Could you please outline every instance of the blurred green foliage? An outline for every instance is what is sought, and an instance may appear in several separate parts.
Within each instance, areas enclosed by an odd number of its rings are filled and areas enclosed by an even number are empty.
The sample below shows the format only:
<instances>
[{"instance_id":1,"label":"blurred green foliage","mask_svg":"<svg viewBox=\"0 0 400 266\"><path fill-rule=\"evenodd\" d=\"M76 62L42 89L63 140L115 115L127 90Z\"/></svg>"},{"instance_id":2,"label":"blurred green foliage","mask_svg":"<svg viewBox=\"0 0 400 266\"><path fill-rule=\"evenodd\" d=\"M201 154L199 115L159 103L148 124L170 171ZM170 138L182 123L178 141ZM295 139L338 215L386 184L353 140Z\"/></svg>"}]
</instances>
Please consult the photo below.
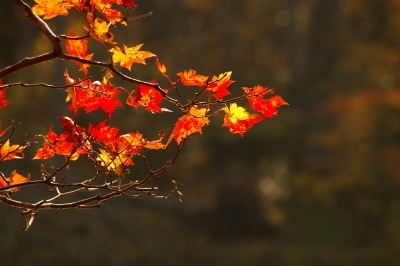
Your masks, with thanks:
<instances>
[{"instance_id":1,"label":"blurred green foliage","mask_svg":"<svg viewBox=\"0 0 400 266\"><path fill-rule=\"evenodd\" d=\"M214 126L207 127L203 136L193 136L182 152L179 160L164 176L166 185L172 178L183 183L184 203L179 204L177 199L160 200L150 199L135 200L117 199L98 210L51 212L40 213L32 228L27 233L22 233L22 220L17 211L0 205L0 260L2 265L82 265L86 264L101 265L395 265L400 259L400 82L400 1L276 0L229 1L163 0L151 1L137 0L136 16L153 10L154 15L135 21L121 33L116 32L116 38L127 45L145 44L146 50L154 52L167 67L169 75L190 68L207 75L232 70L236 88L259 84L275 88L291 106L281 109L278 117L257 126L242 139ZM50 125L58 123L56 117L64 113L65 92L43 89L12 88L8 91L12 102L7 112L0 110L0 119L4 125L12 119L24 121L16 136L47 132ZM0 7L1 68L24 57L47 51L49 44L11 1L5 1ZM63 65L55 61L16 74L5 81L44 81L59 84L63 82ZM146 122L155 117L120 109L114 116L125 130L139 129L149 132L167 125L167 121ZM58 18L49 22L59 32L66 32L71 26L78 32L81 24ZM9 169L22 169L27 172L38 172L38 167L25 160L6 164ZM131 75L147 80L154 78L155 73L139 66L132 68Z\"/></svg>"}]
</instances>

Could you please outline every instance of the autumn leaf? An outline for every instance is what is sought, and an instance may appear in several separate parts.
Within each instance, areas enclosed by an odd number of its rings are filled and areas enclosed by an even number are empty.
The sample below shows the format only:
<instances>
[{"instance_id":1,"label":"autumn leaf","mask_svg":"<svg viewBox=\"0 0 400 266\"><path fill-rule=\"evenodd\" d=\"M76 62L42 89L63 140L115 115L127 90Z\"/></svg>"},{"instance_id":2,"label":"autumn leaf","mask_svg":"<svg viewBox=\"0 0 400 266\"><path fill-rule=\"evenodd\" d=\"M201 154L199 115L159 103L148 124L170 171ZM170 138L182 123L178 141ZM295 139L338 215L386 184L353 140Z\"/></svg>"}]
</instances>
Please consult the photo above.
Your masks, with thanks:
<instances>
[{"instance_id":1,"label":"autumn leaf","mask_svg":"<svg viewBox=\"0 0 400 266\"><path fill-rule=\"evenodd\" d=\"M22 176L22 175L17 173L15 169L11 174L9 178L4 178L2 175L0 178L0 188L2 187L6 187L12 185L20 184L28 182L30 180L30 176L29 173L27 177ZM14 192L18 191L21 188L18 186L11 188L11 191Z\"/></svg>"},{"instance_id":2,"label":"autumn leaf","mask_svg":"<svg viewBox=\"0 0 400 266\"><path fill-rule=\"evenodd\" d=\"M67 39L66 42L66 50L69 55L75 56L79 57L83 59L90 60L92 59L93 54L87 54L88 50L87 40L86 38L84 39L75 40L73 39ZM85 77L88 73L88 70L87 70L90 65L89 64L85 64L77 61L73 61L80 66L80 71L82 71L85 75ZM73 30L70 31L70 36L75 37L77 36Z\"/></svg>"},{"instance_id":3,"label":"autumn leaf","mask_svg":"<svg viewBox=\"0 0 400 266\"><path fill-rule=\"evenodd\" d=\"M159 113L163 111L163 109L159 107L164 97L163 96L161 92L157 90L153 87L141 84L139 84L137 89L135 98L134 99L132 95L129 95L129 96L126 103L127 104L134 107L141 106L153 113ZM156 80L152 81L149 82L156 85Z\"/></svg>"},{"instance_id":4,"label":"autumn leaf","mask_svg":"<svg viewBox=\"0 0 400 266\"><path fill-rule=\"evenodd\" d=\"M226 89L235 81L230 80L232 72L231 71L220 74L217 78L217 76L213 76L213 77L207 86L206 89L212 92L212 95L218 100L220 100L226 96L230 94L230 92Z\"/></svg>"},{"instance_id":5,"label":"autumn leaf","mask_svg":"<svg viewBox=\"0 0 400 266\"><path fill-rule=\"evenodd\" d=\"M119 153L110 153L105 150L100 148L100 153L97 158L97 162L98 160L102 166L106 167L108 171L113 171L119 176L123 176L123 166L126 166L133 165L133 163L130 157L130 156L126 150Z\"/></svg>"},{"instance_id":6,"label":"autumn leaf","mask_svg":"<svg viewBox=\"0 0 400 266\"><path fill-rule=\"evenodd\" d=\"M124 48L122 49L117 46L109 50L112 56L112 60L114 64L118 64L119 63L121 67L124 67L130 70L131 70L132 65L135 63L146 64L145 59L156 56L152 53L147 51L139 51L143 44L142 44L137 45L132 47L128 47L124 45Z\"/></svg>"},{"instance_id":7,"label":"autumn leaf","mask_svg":"<svg viewBox=\"0 0 400 266\"><path fill-rule=\"evenodd\" d=\"M73 1L57 0L33 0L37 3L32 7L32 11L38 15L43 17L43 19L50 19L59 15L66 16L68 15L68 10L75 6L71 3Z\"/></svg>"},{"instance_id":8,"label":"autumn leaf","mask_svg":"<svg viewBox=\"0 0 400 266\"><path fill-rule=\"evenodd\" d=\"M33 158L34 160L39 159L47 159L52 157L55 155L55 151L53 147L47 142L45 142L43 146L43 148L39 148L36 153L36 154Z\"/></svg>"},{"instance_id":9,"label":"autumn leaf","mask_svg":"<svg viewBox=\"0 0 400 266\"><path fill-rule=\"evenodd\" d=\"M261 113L264 117L269 118L276 116L278 111L275 109L284 105L288 105L288 103L286 102L278 95L268 99L264 99L265 94L271 94L275 91L272 89L265 88L259 85L257 85L252 88L242 87L246 94L247 93L246 97L252 108L257 111Z\"/></svg>"},{"instance_id":10,"label":"autumn leaf","mask_svg":"<svg viewBox=\"0 0 400 266\"><path fill-rule=\"evenodd\" d=\"M196 71L192 70L187 70L189 71L184 70L186 71L179 72L177 75L181 78L180 79L183 85L188 86L204 86L207 80L208 80L208 76L200 75L196 74Z\"/></svg>"},{"instance_id":11,"label":"autumn leaf","mask_svg":"<svg viewBox=\"0 0 400 266\"><path fill-rule=\"evenodd\" d=\"M25 147L20 145L10 145L9 140L7 140L0 148L0 162L2 161L14 159L20 159L24 158L24 156L23 151Z\"/></svg>"},{"instance_id":12,"label":"autumn leaf","mask_svg":"<svg viewBox=\"0 0 400 266\"><path fill-rule=\"evenodd\" d=\"M160 62L158 58L156 58L156 64L159 72L163 75L165 75L166 71L166 69L165 65Z\"/></svg>"},{"instance_id":13,"label":"autumn leaf","mask_svg":"<svg viewBox=\"0 0 400 266\"><path fill-rule=\"evenodd\" d=\"M114 36L113 35L109 30L109 26L107 22L99 18L95 18L95 16L92 12L88 12L86 16L87 21L89 25L89 27L84 27L89 33L91 37L98 41L103 42L107 42L112 44L116 44L113 40Z\"/></svg>"},{"instance_id":14,"label":"autumn leaf","mask_svg":"<svg viewBox=\"0 0 400 266\"><path fill-rule=\"evenodd\" d=\"M108 21L113 25L114 25L119 22L121 22L124 18L123 14L118 10L114 9L112 9L112 4L118 2L118 1L112 0L114 1L106 0L91 0L91 5L98 10L100 14ZM123 4L119 1L121 3L118 4Z\"/></svg>"},{"instance_id":15,"label":"autumn leaf","mask_svg":"<svg viewBox=\"0 0 400 266\"><path fill-rule=\"evenodd\" d=\"M202 127L206 125L210 122L207 116L206 117L207 108L203 108L199 109L193 105L187 114L179 118L168 140L166 146L170 143L172 139L176 139L175 140L179 146L182 140L188 137L194 133L197 132L201 134L202 132Z\"/></svg>"},{"instance_id":16,"label":"autumn leaf","mask_svg":"<svg viewBox=\"0 0 400 266\"><path fill-rule=\"evenodd\" d=\"M225 113L224 122L222 126L228 127L232 134L238 134L242 135L255 124L263 120L263 116L256 114L249 114L245 108L239 106L235 103L231 103L229 108L227 107L221 108Z\"/></svg>"},{"instance_id":17,"label":"autumn leaf","mask_svg":"<svg viewBox=\"0 0 400 266\"><path fill-rule=\"evenodd\" d=\"M0 188L5 187L7 187L9 184L9 180L4 177L6 176L2 175L4 174L0 172Z\"/></svg>"},{"instance_id":18,"label":"autumn leaf","mask_svg":"<svg viewBox=\"0 0 400 266\"><path fill-rule=\"evenodd\" d=\"M90 124L88 130L90 137L90 139L95 141L100 142L108 143L115 140L117 135L119 131L119 129L114 127L106 126L106 122L104 120L94 125Z\"/></svg>"},{"instance_id":19,"label":"autumn leaf","mask_svg":"<svg viewBox=\"0 0 400 266\"><path fill-rule=\"evenodd\" d=\"M122 107L121 102L117 98L120 92L110 84L103 83L109 81L104 79L103 78L103 82L87 80L82 81L78 80L74 86L67 89L68 94L67 95L66 100L69 104L68 108L73 111L75 116L78 109L83 109L87 114L100 108L104 110L110 118L116 107ZM67 83L72 82L67 72L64 75Z\"/></svg>"},{"instance_id":20,"label":"autumn leaf","mask_svg":"<svg viewBox=\"0 0 400 266\"><path fill-rule=\"evenodd\" d=\"M122 2L124 6L124 7L129 8L134 8L138 6L134 4L133 1L134 0L117 0L117 4L121 3L119 2L122 1Z\"/></svg>"},{"instance_id":21,"label":"autumn leaf","mask_svg":"<svg viewBox=\"0 0 400 266\"><path fill-rule=\"evenodd\" d=\"M0 108L4 107L4 106L8 105L9 101L5 99L6 93L6 88L0 88ZM1 80L0 81L0 86L3 86L3 84Z\"/></svg>"},{"instance_id":22,"label":"autumn leaf","mask_svg":"<svg viewBox=\"0 0 400 266\"><path fill-rule=\"evenodd\" d=\"M30 180L30 176L29 173L27 177L22 176L22 175L17 173L15 169L11 174L9 179L10 181L10 185L20 184L28 182ZM14 192L18 191L21 188L19 187L15 187L11 189Z\"/></svg>"},{"instance_id":23,"label":"autumn leaf","mask_svg":"<svg viewBox=\"0 0 400 266\"><path fill-rule=\"evenodd\" d=\"M39 148L35 155L33 159L47 159L53 157L55 154L69 157L72 160L77 160L80 155L87 154L92 151L92 147L85 132L83 128L78 126L68 117L63 116L59 118L62 124L63 133L59 135L53 132L51 126L47 136L44 136L44 141L43 148Z\"/></svg>"}]
</instances>

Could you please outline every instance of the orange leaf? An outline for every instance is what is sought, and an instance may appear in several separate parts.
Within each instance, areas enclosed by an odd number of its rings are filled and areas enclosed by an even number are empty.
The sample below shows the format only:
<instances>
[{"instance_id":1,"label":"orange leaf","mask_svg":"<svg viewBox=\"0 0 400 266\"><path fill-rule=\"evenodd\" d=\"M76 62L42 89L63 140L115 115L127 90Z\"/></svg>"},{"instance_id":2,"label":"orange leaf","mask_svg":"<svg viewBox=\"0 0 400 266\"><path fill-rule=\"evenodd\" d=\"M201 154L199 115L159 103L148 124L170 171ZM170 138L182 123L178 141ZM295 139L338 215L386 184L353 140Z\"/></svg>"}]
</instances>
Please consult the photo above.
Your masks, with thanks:
<instances>
[{"instance_id":1,"label":"orange leaf","mask_svg":"<svg viewBox=\"0 0 400 266\"><path fill-rule=\"evenodd\" d=\"M70 55L79 57L83 59L91 60L93 55L94 54L87 54L88 48L87 43L87 39L85 38L86 39L72 40L70 39L66 40L66 49L68 54ZM85 75L86 76L88 72L87 68L91 65L87 64L84 64L80 62L76 61L74 62L80 66L80 71L82 71ZM69 34L73 37L77 36L73 30L71 30Z\"/></svg>"},{"instance_id":2,"label":"orange leaf","mask_svg":"<svg viewBox=\"0 0 400 266\"><path fill-rule=\"evenodd\" d=\"M192 70L188 70L188 71L179 72L177 75L181 78L181 82L186 86L204 86L208 78L207 76L201 75L196 74L196 71Z\"/></svg>"},{"instance_id":3,"label":"orange leaf","mask_svg":"<svg viewBox=\"0 0 400 266\"><path fill-rule=\"evenodd\" d=\"M23 149L26 147L19 145L11 145L11 147L8 139L0 148L0 162L2 161L14 159L20 159L24 158Z\"/></svg>"},{"instance_id":4,"label":"orange leaf","mask_svg":"<svg viewBox=\"0 0 400 266\"><path fill-rule=\"evenodd\" d=\"M35 155L33 159L47 159L53 157L55 155L55 151L52 146L48 143L45 142L43 148L39 148Z\"/></svg>"},{"instance_id":5,"label":"orange leaf","mask_svg":"<svg viewBox=\"0 0 400 266\"><path fill-rule=\"evenodd\" d=\"M11 174L9 179L10 181L10 185L20 184L28 182L30 179L30 175L29 173L27 177L25 177L17 173L15 169ZM19 187L15 187L10 190L14 192L15 192L19 190L21 188Z\"/></svg>"},{"instance_id":6,"label":"orange leaf","mask_svg":"<svg viewBox=\"0 0 400 266\"><path fill-rule=\"evenodd\" d=\"M93 127L90 123L88 130L90 137L90 139L95 141L107 143L114 141L115 141L116 137L118 133L119 129L114 127L106 126L106 122L104 120L99 123L98 123L94 126Z\"/></svg>"},{"instance_id":7,"label":"orange leaf","mask_svg":"<svg viewBox=\"0 0 400 266\"><path fill-rule=\"evenodd\" d=\"M179 145L182 140L188 137L192 134L196 132L202 133L202 127L206 125L210 122L206 115L207 109L205 108L198 109L197 107L193 106L190 109L188 114L180 117L173 130L168 140L166 145L168 145L171 141L174 138Z\"/></svg>"},{"instance_id":8,"label":"orange leaf","mask_svg":"<svg viewBox=\"0 0 400 266\"><path fill-rule=\"evenodd\" d=\"M95 18L95 16L92 12L88 12L86 16L87 21L89 25L89 27L85 27L85 29L89 31L90 36L94 38L96 40L102 42L107 42L112 44L116 43L113 40L114 37L112 33L109 32L109 26L107 22L99 18Z\"/></svg>"},{"instance_id":9,"label":"orange leaf","mask_svg":"<svg viewBox=\"0 0 400 266\"><path fill-rule=\"evenodd\" d=\"M143 44L142 44L137 45L132 47L128 47L124 45L124 49L123 50L116 46L113 48L109 50L112 55L112 60L114 64L118 64L119 63L121 67L124 67L130 70L131 70L131 66L135 63L146 64L145 59L156 56L152 53L147 51L139 51Z\"/></svg>"},{"instance_id":10,"label":"orange leaf","mask_svg":"<svg viewBox=\"0 0 400 266\"><path fill-rule=\"evenodd\" d=\"M129 96L126 103L131 106L136 107L140 105L149 111L153 113L159 113L163 111L163 109L159 107L164 97L161 93L161 92L150 86L139 84L138 87L135 98L134 99L132 95L129 95ZM150 81L150 83L155 84L157 80L152 80L154 81Z\"/></svg>"},{"instance_id":11,"label":"orange leaf","mask_svg":"<svg viewBox=\"0 0 400 266\"><path fill-rule=\"evenodd\" d=\"M124 18L123 14L119 11L115 9L112 9L112 4L116 2L116 0L111 0L113 1L107 0L91 0L91 5L98 10L101 14L103 16L110 22L114 25L119 22L121 22ZM116 3L118 4L122 4L121 1L120 3Z\"/></svg>"},{"instance_id":12,"label":"orange leaf","mask_svg":"<svg viewBox=\"0 0 400 266\"><path fill-rule=\"evenodd\" d=\"M255 124L263 120L263 116L256 114L249 114L245 108L239 106L235 103L231 103L229 108L225 106L222 110L225 112L224 123L222 126L228 127L232 134L238 134L242 135Z\"/></svg>"},{"instance_id":13,"label":"orange leaf","mask_svg":"<svg viewBox=\"0 0 400 266\"><path fill-rule=\"evenodd\" d=\"M32 7L33 12L37 14L39 16L43 16L44 19L50 19L57 16L61 15L66 16L68 15L68 10L72 8L73 4L69 1L61 0L34 0L37 4Z\"/></svg>"},{"instance_id":14,"label":"orange leaf","mask_svg":"<svg viewBox=\"0 0 400 266\"><path fill-rule=\"evenodd\" d=\"M166 69L165 65L160 62L158 58L156 58L156 64L159 72L163 75L165 75L166 71Z\"/></svg>"},{"instance_id":15,"label":"orange leaf","mask_svg":"<svg viewBox=\"0 0 400 266\"><path fill-rule=\"evenodd\" d=\"M214 97L218 100L219 100L226 96L230 94L230 92L226 89L235 81L230 80L232 72L231 71L220 74L218 77L214 75L206 89L212 92Z\"/></svg>"},{"instance_id":16,"label":"orange leaf","mask_svg":"<svg viewBox=\"0 0 400 266\"><path fill-rule=\"evenodd\" d=\"M104 110L110 118L116 107L122 107L122 105L117 98L120 92L114 87L110 84L105 84L109 82L106 78L101 82L97 81L93 82L89 80L77 81L80 82L74 86L67 89L68 94L66 100L70 102L68 108L76 114L77 110L81 108L85 110L87 114L100 108ZM72 79L68 75L67 70L64 75L68 84Z\"/></svg>"},{"instance_id":17,"label":"orange leaf","mask_svg":"<svg viewBox=\"0 0 400 266\"><path fill-rule=\"evenodd\" d=\"M272 89L265 88L259 85L257 85L252 88L243 87L243 90L247 93L246 98L247 96L248 101L253 109L263 114L264 117L269 118L273 117L273 116L277 115L277 108L284 105L288 105L288 103L283 100L279 95L275 96L269 99L264 99L264 95L273 93L275 91Z\"/></svg>"}]
</instances>

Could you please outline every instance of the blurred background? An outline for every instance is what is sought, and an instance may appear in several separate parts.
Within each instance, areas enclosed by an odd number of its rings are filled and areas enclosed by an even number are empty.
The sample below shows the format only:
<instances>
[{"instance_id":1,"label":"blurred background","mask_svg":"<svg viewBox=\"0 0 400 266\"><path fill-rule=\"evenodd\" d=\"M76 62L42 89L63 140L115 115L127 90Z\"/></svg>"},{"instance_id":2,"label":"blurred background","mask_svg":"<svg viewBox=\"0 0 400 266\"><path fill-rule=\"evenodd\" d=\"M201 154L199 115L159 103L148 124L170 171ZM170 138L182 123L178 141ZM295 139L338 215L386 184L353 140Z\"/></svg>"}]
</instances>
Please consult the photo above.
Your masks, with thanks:
<instances>
[{"instance_id":1,"label":"blurred background","mask_svg":"<svg viewBox=\"0 0 400 266\"><path fill-rule=\"evenodd\" d=\"M152 16L134 21L121 33L115 32L118 42L131 46L144 43L143 50L153 51L167 67L167 73L172 77L181 70L194 69L203 74L233 71L234 87L260 85L273 87L291 106L279 108L279 116L257 125L242 138L231 134L216 123L190 139L177 162L163 177L168 185L172 179L185 184L180 188L184 195L182 205L175 197L165 200L146 198L139 200L115 199L95 210L41 211L29 232L22 232L23 220L18 210L0 205L0 260L2 265L166 265L397 265L400 256L400 0L255 0L249 1L229 0L135 0L139 6L132 14L139 15L152 11ZM39 88L14 88L7 91L12 104L0 110L0 120L5 128L12 119L23 122L15 136L16 141L25 131L31 134L46 133L51 125L58 125L57 116L65 113L65 91ZM25 57L50 51L51 45L12 1L3 1L0 10L0 69ZM64 62L56 61L36 66L8 77L3 83L15 81L63 83ZM155 120L154 124L147 124L149 116L120 108L115 115L116 122L127 130L157 131L171 122ZM39 163L31 161L34 151L24 160L2 163L0 170L7 173L15 169L22 173L39 173ZM71 28L82 34L81 20L66 21L63 17L48 22L57 33L66 33ZM156 67L133 66L131 75L147 80L154 79ZM96 53L96 48L89 45L89 52Z\"/></svg>"}]
</instances>

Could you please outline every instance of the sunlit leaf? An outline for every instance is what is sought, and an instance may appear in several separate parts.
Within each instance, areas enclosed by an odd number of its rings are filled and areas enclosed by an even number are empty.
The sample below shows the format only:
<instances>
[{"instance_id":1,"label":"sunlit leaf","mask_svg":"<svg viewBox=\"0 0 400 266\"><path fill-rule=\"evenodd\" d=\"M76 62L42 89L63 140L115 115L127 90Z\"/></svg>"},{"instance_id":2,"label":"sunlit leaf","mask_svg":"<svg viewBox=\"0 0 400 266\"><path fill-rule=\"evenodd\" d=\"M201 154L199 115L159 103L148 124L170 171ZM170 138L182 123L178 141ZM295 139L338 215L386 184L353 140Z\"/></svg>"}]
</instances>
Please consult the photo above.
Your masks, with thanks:
<instances>
[{"instance_id":1,"label":"sunlit leaf","mask_svg":"<svg viewBox=\"0 0 400 266\"><path fill-rule=\"evenodd\" d=\"M14 144L16 145L10 145L10 143L8 139L0 148L0 162L2 161L14 159L20 159L24 158L24 156L23 151L25 147L20 145Z\"/></svg>"},{"instance_id":2,"label":"sunlit leaf","mask_svg":"<svg viewBox=\"0 0 400 266\"><path fill-rule=\"evenodd\" d=\"M137 45L132 47L128 47L124 45L124 48L122 49L117 46L109 50L112 55L112 60L114 64L118 64L119 63L121 67L124 67L130 70L133 64L137 63L142 64L146 64L145 58L146 59L147 59L156 55L152 53L147 51L140 51L140 47L141 48L143 44L142 44Z\"/></svg>"},{"instance_id":3,"label":"sunlit leaf","mask_svg":"<svg viewBox=\"0 0 400 266\"><path fill-rule=\"evenodd\" d=\"M255 124L263 120L263 116L256 114L249 114L245 108L239 106L235 103L231 103L229 108L227 107L221 108L225 113L224 121L223 126L228 127L232 134L238 134L242 135Z\"/></svg>"},{"instance_id":4,"label":"sunlit leaf","mask_svg":"<svg viewBox=\"0 0 400 266\"><path fill-rule=\"evenodd\" d=\"M202 108L198 109L197 107L192 106L187 114L179 118L178 122L176 123L174 128L170 136L166 145L168 145L173 138L179 145L182 140L188 137L194 133L197 132L201 134L202 132L202 127L206 125L210 122L207 116L206 117L207 108Z\"/></svg>"}]
</instances>

